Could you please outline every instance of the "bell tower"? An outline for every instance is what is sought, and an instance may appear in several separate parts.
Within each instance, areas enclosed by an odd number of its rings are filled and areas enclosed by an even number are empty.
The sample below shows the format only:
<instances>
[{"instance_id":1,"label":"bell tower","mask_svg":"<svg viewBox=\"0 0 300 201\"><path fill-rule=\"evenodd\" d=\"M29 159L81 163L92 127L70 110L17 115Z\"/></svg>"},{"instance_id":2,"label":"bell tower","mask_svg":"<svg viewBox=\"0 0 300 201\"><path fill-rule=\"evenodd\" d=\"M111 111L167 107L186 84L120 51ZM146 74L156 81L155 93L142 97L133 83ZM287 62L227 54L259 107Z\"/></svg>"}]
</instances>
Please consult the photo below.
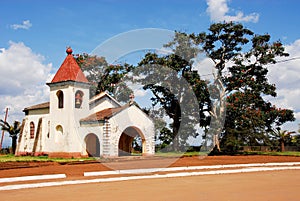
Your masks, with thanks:
<instances>
[{"instance_id":1,"label":"bell tower","mask_svg":"<svg viewBox=\"0 0 300 201\"><path fill-rule=\"evenodd\" d=\"M50 87L50 138L55 144L50 152L70 152L68 153L76 152L80 143L77 143L80 129L79 120L89 115L89 83L72 54L72 49L68 47L66 51L67 55L51 82L46 84Z\"/></svg>"}]
</instances>

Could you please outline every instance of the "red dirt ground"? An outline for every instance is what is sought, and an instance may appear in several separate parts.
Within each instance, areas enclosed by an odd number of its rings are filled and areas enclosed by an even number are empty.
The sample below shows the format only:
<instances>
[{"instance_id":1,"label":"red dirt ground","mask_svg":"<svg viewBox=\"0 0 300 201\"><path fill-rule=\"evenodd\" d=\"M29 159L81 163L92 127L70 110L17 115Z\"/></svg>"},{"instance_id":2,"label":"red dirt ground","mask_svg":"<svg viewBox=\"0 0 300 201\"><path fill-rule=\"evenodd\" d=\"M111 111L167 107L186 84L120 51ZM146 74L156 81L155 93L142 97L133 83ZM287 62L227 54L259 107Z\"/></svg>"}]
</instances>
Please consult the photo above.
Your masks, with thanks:
<instances>
[{"instance_id":1,"label":"red dirt ground","mask_svg":"<svg viewBox=\"0 0 300 201\"><path fill-rule=\"evenodd\" d=\"M284 156L258 156L254 155L252 156L216 156L198 157L200 156L177 158L146 157L143 158L139 157L126 157L107 160L88 162L73 162L62 164L54 162L12 162L0 163L0 178L22 176L49 174L66 174L68 178L83 176L83 172L108 170L127 169L146 168L163 167L186 166L216 165L231 164L259 163L278 162L300 162L300 157Z\"/></svg>"},{"instance_id":2,"label":"red dirt ground","mask_svg":"<svg viewBox=\"0 0 300 201\"><path fill-rule=\"evenodd\" d=\"M299 200L300 178L300 170L286 170L284 171L274 171L249 173L216 175L210 175L172 178L136 180L115 182L82 184L40 188L13 190L0 192L1 201L8 201L12 200L25 201L44 200L61 201L102 200L117 201L121 200L128 201L132 200L157 201L185 200L194 201L204 200L211 201L229 200L232 201L248 201L253 200L260 201L273 200L271 201L292 200ZM177 166L191 166L233 164L258 163L279 162L300 162L300 157L270 156L210 156L208 157L162 158L154 157L140 158L132 157L112 159L104 161L94 162L68 163L62 164L51 162L29 162L31 163L20 162L0 163L0 178L8 177L60 173L66 173L68 179L75 179L83 178L83 172L116 169L143 168Z\"/></svg>"}]
</instances>

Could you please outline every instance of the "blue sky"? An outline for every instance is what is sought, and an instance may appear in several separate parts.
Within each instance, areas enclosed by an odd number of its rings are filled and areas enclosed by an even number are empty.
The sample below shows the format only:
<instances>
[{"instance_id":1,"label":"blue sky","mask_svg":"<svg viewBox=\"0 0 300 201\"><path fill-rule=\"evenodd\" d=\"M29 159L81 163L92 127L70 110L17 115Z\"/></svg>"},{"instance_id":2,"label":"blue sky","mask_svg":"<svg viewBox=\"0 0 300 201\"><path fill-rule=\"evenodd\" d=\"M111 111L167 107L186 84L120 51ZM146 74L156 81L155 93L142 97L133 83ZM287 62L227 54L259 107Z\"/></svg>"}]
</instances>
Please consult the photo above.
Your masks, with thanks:
<instances>
[{"instance_id":1,"label":"blue sky","mask_svg":"<svg viewBox=\"0 0 300 201\"><path fill-rule=\"evenodd\" d=\"M117 34L135 29L148 28L160 28L172 30L177 30L189 32L200 32L206 30L211 22L210 16L206 11L208 6L206 0L154 0L150 1L142 0L118 0L92 0L85 2L77 0L54 1L22 0L17 1L11 0L1 1L0 16L0 46L6 49L9 45L8 41L18 42L22 42L27 46L31 48L33 52L43 55L46 63L53 63L53 67L58 67L65 56L63 53L66 46L71 46L76 53L90 52L99 44ZM288 1L274 0L253 0L249 1L243 0L232 0L227 3L229 10L228 15L234 15L239 11L243 12L245 16L256 12L259 16L258 23L246 22L245 25L258 33L270 33L276 39L281 39L283 42L290 43L298 38L298 28L300 24L298 19L300 3L296 0L286 0ZM27 29L20 28L16 30L12 28L12 24L22 24L27 19L32 26Z\"/></svg>"},{"instance_id":2,"label":"blue sky","mask_svg":"<svg viewBox=\"0 0 300 201\"><path fill-rule=\"evenodd\" d=\"M299 11L300 1L296 0L197 0L118 0L97 0L82 1L77 0L51 1L45 0L41 1L35 0L3 0L0 7L0 70L1 74L0 85L0 115L4 115L4 111L6 107L10 108L9 120L22 119L22 109L27 106L41 102L48 101L48 88L44 83L51 78L66 56L65 49L70 45L75 53L90 53L100 44L119 34L137 29L153 28L184 31L189 33L206 31L211 23L220 21L229 20L241 22L247 27L259 34L269 33L273 40L281 40L285 45L292 58L300 56L300 15ZM270 70L270 81L278 85L278 97L272 101L277 105L296 110L296 118L300 119L300 105L298 101L300 97L300 82L298 78L300 71L300 60L293 61L279 64ZM298 121L290 125L288 129L298 129Z\"/></svg>"}]
</instances>

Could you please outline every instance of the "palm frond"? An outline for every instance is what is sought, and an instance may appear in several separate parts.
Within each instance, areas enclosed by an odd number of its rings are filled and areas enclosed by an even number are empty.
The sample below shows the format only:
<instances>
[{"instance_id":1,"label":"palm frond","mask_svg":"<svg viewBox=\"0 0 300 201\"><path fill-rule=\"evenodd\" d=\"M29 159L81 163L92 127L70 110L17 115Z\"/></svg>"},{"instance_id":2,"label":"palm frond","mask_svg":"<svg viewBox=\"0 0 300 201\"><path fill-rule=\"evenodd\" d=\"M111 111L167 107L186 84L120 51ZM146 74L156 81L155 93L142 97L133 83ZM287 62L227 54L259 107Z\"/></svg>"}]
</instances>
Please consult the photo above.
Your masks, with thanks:
<instances>
[{"instance_id":1,"label":"palm frond","mask_svg":"<svg viewBox=\"0 0 300 201\"><path fill-rule=\"evenodd\" d=\"M5 131L9 133L10 137L14 137L18 135L20 131L21 127L20 122L16 121L14 121L13 125L10 125L9 123L2 120L0 120L0 122L1 130Z\"/></svg>"}]
</instances>

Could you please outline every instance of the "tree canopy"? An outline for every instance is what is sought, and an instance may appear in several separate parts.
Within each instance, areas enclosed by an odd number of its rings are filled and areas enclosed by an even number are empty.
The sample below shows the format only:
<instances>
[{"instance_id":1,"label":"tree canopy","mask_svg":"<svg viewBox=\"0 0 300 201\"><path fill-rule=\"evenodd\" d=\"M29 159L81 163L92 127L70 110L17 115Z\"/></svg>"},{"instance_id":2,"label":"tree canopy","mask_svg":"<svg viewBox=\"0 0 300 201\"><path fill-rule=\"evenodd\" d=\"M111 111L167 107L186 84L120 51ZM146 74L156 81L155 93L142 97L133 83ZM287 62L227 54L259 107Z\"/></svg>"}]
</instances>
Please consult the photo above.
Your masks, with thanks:
<instances>
[{"instance_id":1,"label":"tree canopy","mask_svg":"<svg viewBox=\"0 0 300 201\"><path fill-rule=\"evenodd\" d=\"M228 150L233 151L239 145L251 144L251 145L263 143L267 136L267 132L271 131L274 126L280 126L286 122L295 120L292 110L286 109L280 109L270 103L266 98L268 96L276 97L276 87L274 83L269 83L267 75L270 65L275 64L277 58L288 56L284 49L283 45L280 41L270 42L270 34L259 35L244 27L242 24L230 22L218 23L210 25L208 33L192 34L190 35L203 50L209 59L213 61L217 74L216 80L222 80L226 94L223 98L226 103L226 115L224 127L219 137L221 138L223 147Z\"/></svg>"},{"instance_id":2,"label":"tree canopy","mask_svg":"<svg viewBox=\"0 0 300 201\"><path fill-rule=\"evenodd\" d=\"M276 85L268 81L268 70L279 58L288 56L281 41L272 41L269 34L256 34L239 23L229 22L211 24L207 32L193 33L175 32L174 39L164 46L172 52L167 54L162 54L155 52L147 52L136 67L128 64L118 65L111 65L106 62L105 58L87 55L77 55L76 59L89 80L93 85L91 94L96 94L105 91L113 92L117 84L122 83L120 93L115 94L116 98L125 101L132 92L122 80L130 74L131 80L142 85L144 90L149 90L152 94L151 100L153 107L160 106L158 110L152 111L152 115L161 117L165 115L171 120L167 123L157 123L162 125L158 139L166 145L172 145L172 150L178 150L183 146L187 145L187 138L199 136L199 128L203 129L206 142L212 142L218 152L222 150L233 152L238 150L240 146L249 145L267 145L270 141L274 129L280 128L284 123L295 120L293 111L289 109L278 108L269 101L267 97L276 97ZM202 78L194 64L199 54L204 54L213 65L213 80L206 80ZM200 68L208 68L207 65Z\"/></svg>"},{"instance_id":3,"label":"tree canopy","mask_svg":"<svg viewBox=\"0 0 300 201\"><path fill-rule=\"evenodd\" d=\"M193 70L193 59L197 54L199 50L193 43L191 39L187 34L176 32L174 40L164 46L171 49L173 53L166 55L159 55L156 53L147 53L143 59L138 63L138 69L134 71L136 76L140 75L140 77L135 79L135 81L143 85L145 90L150 90L154 96L151 99L154 106L159 105L161 109L172 121L170 124L171 131L165 127L161 130L160 137L159 139L166 145L172 144L172 149L178 151L187 144L187 139L190 137L196 137L200 134L195 127L207 126L208 122L207 116L204 113L209 110L209 104L210 100L206 81L201 79L200 76L194 68Z\"/></svg>"},{"instance_id":4,"label":"tree canopy","mask_svg":"<svg viewBox=\"0 0 300 201\"><path fill-rule=\"evenodd\" d=\"M90 96L93 96L105 91L110 92L108 93L114 94L117 99L122 102L127 102L129 99L129 95L133 92L128 88L126 87L125 83L121 82L125 75L131 71L134 66L127 64L118 65L108 64L105 58L94 55L83 54L79 54L74 56L80 67L85 74L90 83L92 84L90 90Z\"/></svg>"}]
</instances>

